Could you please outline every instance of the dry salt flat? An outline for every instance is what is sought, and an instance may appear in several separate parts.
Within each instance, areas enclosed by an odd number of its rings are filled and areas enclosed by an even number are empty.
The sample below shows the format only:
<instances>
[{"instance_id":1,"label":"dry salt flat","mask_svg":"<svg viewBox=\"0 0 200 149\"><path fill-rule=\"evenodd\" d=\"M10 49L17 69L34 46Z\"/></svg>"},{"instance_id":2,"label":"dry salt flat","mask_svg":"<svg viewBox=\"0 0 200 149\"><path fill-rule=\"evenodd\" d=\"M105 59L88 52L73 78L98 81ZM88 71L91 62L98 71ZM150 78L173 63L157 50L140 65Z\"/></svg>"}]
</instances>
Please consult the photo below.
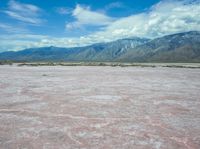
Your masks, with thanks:
<instances>
[{"instance_id":1,"label":"dry salt flat","mask_svg":"<svg viewBox=\"0 0 200 149\"><path fill-rule=\"evenodd\" d=\"M83 66L69 67L55 66L29 67L27 66L21 67L15 66L0 66L0 148L3 149L93 149L191 149L200 149L200 69L178 68L168 68L158 67L152 68L130 67L113 67Z\"/></svg>"}]
</instances>

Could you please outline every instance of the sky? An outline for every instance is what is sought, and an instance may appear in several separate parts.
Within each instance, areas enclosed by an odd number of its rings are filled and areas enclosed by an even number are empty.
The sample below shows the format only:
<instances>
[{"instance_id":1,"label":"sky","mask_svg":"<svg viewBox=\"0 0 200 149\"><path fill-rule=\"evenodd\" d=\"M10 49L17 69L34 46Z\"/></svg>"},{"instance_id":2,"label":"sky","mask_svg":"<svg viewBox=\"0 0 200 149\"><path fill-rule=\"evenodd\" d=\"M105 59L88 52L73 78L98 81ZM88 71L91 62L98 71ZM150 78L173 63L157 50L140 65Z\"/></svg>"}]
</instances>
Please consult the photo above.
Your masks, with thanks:
<instances>
[{"instance_id":1,"label":"sky","mask_svg":"<svg viewBox=\"0 0 200 149\"><path fill-rule=\"evenodd\" d=\"M9 51L16 51L28 48L51 46L64 47L72 47L83 46L101 42L107 42L128 37L155 38L174 33L190 31L200 31L200 0L0 0L0 52Z\"/></svg>"}]
</instances>

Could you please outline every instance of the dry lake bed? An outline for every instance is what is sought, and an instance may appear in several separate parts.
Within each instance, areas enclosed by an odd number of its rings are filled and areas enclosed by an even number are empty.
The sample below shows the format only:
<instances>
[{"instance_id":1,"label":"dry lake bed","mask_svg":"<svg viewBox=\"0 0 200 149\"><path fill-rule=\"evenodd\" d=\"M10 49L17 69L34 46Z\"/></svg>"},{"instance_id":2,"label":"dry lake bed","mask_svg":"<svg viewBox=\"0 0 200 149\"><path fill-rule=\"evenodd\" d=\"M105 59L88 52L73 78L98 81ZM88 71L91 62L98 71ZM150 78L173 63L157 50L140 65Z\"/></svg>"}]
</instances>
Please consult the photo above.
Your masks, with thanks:
<instances>
[{"instance_id":1,"label":"dry lake bed","mask_svg":"<svg viewBox=\"0 0 200 149\"><path fill-rule=\"evenodd\" d=\"M200 69L181 68L147 67L111 67L107 66L103 67L93 66L43 66L37 67L21 66L0 66L0 149L200 149Z\"/></svg>"}]
</instances>

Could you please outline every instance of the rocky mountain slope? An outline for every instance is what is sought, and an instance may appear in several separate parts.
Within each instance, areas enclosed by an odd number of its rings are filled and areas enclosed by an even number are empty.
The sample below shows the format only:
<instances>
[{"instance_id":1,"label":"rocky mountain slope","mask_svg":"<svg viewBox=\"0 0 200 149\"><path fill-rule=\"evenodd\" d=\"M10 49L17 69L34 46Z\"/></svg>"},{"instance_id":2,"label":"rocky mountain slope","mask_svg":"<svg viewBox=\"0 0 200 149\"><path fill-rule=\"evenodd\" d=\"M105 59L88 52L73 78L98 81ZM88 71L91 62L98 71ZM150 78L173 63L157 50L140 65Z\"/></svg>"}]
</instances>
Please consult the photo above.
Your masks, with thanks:
<instances>
[{"instance_id":1,"label":"rocky mountain slope","mask_svg":"<svg viewBox=\"0 0 200 149\"><path fill-rule=\"evenodd\" d=\"M25 61L109 61L132 62L200 62L200 32L196 31L190 31L192 32L176 33L178 34L169 35L151 40L146 38L136 38L138 37L117 40L112 42L95 44L88 46L83 47L67 48L52 47L33 48L15 52L8 52L0 53L0 60Z\"/></svg>"}]
</instances>

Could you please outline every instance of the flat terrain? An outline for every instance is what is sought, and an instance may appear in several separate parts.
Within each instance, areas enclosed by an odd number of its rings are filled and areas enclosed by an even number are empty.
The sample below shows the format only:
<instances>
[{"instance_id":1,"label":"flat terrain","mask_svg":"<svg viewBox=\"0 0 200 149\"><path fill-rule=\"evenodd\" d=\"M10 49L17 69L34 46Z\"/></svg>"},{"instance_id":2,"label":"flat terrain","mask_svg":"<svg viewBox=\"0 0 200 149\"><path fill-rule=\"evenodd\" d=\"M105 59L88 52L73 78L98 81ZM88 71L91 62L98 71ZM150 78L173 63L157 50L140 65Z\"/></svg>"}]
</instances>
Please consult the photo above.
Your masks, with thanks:
<instances>
[{"instance_id":1,"label":"flat terrain","mask_svg":"<svg viewBox=\"0 0 200 149\"><path fill-rule=\"evenodd\" d=\"M200 149L200 69L156 67L154 68L148 67L114 67L106 66L102 67L94 66L43 66L39 67L21 66L0 66L0 148L3 149L101 149Z\"/></svg>"}]
</instances>

